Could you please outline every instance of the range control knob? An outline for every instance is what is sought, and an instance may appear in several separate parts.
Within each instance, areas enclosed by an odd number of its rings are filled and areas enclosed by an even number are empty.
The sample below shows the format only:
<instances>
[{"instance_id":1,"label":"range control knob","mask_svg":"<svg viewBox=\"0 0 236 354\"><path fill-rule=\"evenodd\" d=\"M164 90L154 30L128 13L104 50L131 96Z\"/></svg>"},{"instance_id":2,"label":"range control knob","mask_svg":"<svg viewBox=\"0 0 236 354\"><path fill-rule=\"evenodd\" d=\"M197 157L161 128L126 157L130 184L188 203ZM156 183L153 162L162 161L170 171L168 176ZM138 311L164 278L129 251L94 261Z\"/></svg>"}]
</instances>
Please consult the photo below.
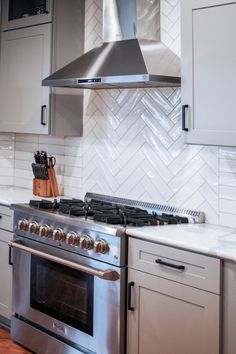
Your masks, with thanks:
<instances>
[{"instance_id":1,"label":"range control knob","mask_svg":"<svg viewBox=\"0 0 236 354\"><path fill-rule=\"evenodd\" d=\"M93 239L89 236L87 235L85 235L81 237L80 242L80 246L82 249L86 249L88 250L93 248L94 243Z\"/></svg>"},{"instance_id":2,"label":"range control knob","mask_svg":"<svg viewBox=\"0 0 236 354\"><path fill-rule=\"evenodd\" d=\"M107 242L105 240L101 239L97 239L94 244L95 251L96 253L100 253L104 254L108 252L109 252L109 246Z\"/></svg>"},{"instance_id":3,"label":"range control knob","mask_svg":"<svg viewBox=\"0 0 236 354\"><path fill-rule=\"evenodd\" d=\"M54 240L63 242L64 240L65 242L65 235L64 231L60 228L57 228L53 230L53 236L52 236Z\"/></svg>"},{"instance_id":4,"label":"range control knob","mask_svg":"<svg viewBox=\"0 0 236 354\"><path fill-rule=\"evenodd\" d=\"M39 225L36 221L32 221L34 222L29 223L29 232L32 233L37 234L39 231Z\"/></svg>"},{"instance_id":5,"label":"range control knob","mask_svg":"<svg viewBox=\"0 0 236 354\"><path fill-rule=\"evenodd\" d=\"M79 245L79 241L80 241L79 235L75 232L73 231L71 231L67 233L66 238L66 243L70 245L75 246Z\"/></svg>"},{"instance_id":6,"label":"range control knob","mask_svg":"<svg viewBox=\"0 0 236 354\"><path fill-rule=\"evenodd\" d=\"M21 219L20 221L19 219L18 225L18 229L22 231L26 231L27 232L29 228L29 221L26 219Z\"/></svg>"},{"instance_id":7,"label":"range control knob","mask_svg":"<svg viewBox=\"0 0 236 354\"><path fill-rule=\"evenodd\" d=\"M41 225L39 228L39 234L41 237L45 237L49 238L52 237L52 229L49 227L51 226L49 226L45 224L46 225Z\"/></svg>"}]
</instances>

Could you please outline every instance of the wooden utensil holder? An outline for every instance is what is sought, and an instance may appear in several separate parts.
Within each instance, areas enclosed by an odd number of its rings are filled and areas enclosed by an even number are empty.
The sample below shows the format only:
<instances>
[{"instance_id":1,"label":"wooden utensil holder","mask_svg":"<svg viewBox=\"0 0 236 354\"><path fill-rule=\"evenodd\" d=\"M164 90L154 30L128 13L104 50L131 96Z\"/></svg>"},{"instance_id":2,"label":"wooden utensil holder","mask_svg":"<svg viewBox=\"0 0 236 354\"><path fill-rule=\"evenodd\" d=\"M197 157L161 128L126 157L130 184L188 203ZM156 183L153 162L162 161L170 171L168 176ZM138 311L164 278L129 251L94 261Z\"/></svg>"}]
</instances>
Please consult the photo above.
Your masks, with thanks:
<instances>
[{"instance_id":1,"label":"wooden utensil holder","mask_svg":"<svg viewBox=\"0 0 236 354\"><path fill-rule=\"evenodd\" d=\"M37 196L44 197L57 197L59 194L58 186L56 176L55 171L53 167L49 167L48 170L48 179L40 179L34 178L33 181L33 194Z\"/></svg>"},{"instance_id":2,"label":"wooden utensil holder","mask_svg":"<svg viewBox=\"0 0 236 354\"><path fill-rule=\"evenodd\" d=\"M33 193L35 196L46 197L52 197L52 194L51 183L49 179L47 180L40 179L34 178L33 181Z\"/></svg>"}]
</instances>

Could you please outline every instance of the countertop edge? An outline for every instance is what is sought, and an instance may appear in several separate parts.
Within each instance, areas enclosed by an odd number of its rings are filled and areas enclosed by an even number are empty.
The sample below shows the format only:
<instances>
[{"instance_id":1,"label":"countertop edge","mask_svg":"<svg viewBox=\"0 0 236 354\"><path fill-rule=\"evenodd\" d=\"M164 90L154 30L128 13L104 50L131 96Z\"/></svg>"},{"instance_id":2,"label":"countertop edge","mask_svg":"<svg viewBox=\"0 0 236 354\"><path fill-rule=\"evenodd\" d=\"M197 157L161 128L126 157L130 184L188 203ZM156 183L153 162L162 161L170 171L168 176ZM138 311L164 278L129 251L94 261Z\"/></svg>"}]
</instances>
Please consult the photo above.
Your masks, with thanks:
<instances>
[{"instance_id":1,"label":"countertop edge","mask_svg":"<svg viewBox=\"0 0 236 354\"><path fill-rule=\"evenodd\" d=\"M145 231L126 228L126 232L127 236L143 240L144 241L155 243L192 252L198 253L209 256L217 258L224 260L236 262L236 230L230 228L208 224L204 224L205 228L214 226L216 228L222 229L226 231L226 235L215 239L215 243L209 240L208 246L206 241L204 245L201 245L201 239L199 239L199 244L193 244L189 241L183 240L174 240L170 237L162 236L158 236L158 234L154 236L145 229ZM228 236L233 237L235 236L235 241L230 241L230 248L225 248L225 240ZM195 236L194 231L193 234ZM170 234L171 236L171 229Z\"/></svg>"}]
</instances>

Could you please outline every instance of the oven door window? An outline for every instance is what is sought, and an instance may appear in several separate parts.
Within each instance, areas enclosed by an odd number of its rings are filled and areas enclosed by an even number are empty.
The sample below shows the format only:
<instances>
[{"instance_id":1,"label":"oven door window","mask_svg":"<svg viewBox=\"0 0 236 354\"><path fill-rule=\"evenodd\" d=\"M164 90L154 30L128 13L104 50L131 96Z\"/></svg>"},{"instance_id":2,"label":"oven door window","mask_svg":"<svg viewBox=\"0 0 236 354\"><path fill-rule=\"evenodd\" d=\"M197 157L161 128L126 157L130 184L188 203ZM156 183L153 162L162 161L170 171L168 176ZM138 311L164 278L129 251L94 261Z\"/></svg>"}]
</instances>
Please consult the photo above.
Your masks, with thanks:
<instances>
[{"instance_id":1,"label":"oven door window","mask_svg":"<svg viewBox=\"0 0 236 354\"><path fill-rule=\"evenodd\" d=\"M31 282L30 286L31 290L30 297L30 306L35 309L43 313L63 322L88 334L93 336L93 317L94 277L84 273L35 256L31 256Z\"/></svg>"}]
</instances>

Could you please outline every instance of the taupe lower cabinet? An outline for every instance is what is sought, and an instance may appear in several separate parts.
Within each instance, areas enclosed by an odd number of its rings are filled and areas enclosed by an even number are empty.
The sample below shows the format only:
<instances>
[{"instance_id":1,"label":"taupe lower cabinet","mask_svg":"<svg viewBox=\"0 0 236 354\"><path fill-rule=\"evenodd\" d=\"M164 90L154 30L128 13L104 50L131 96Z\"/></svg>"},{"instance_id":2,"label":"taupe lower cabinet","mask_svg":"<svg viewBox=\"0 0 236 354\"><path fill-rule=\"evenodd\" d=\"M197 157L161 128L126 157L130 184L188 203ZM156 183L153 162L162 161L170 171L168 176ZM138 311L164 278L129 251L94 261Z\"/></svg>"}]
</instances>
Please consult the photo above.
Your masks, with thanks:
<instances>
[{"instance_id":1,"label":"taupe lower cabinet","mask_svg":"<svg viewBox=\"0 0 236 354\"><path fill-rule=\"evenodd\" d=\"M220 265L220 261L216 259L144 241L129 239L128 298L128 331L127 354L220 354L220 349ZM196 278L196 287L201 283L203 288L209 287L209 291L196 288L193 283ZM171 265L159 264L165 262Z\"/></svg>"},{"instance_id":2,"label":"taupe lower cabinet","mask_svg":"<svg viewBox=\"0 0 236 354\"><path fill-rule=\"evenodd\" d=\"M236 337L235 333L236 313L236 262L225 261L223 267L223 290L224 288L223 295L223 354L236 354Z\"/></svg>"},{"instance_id":3,"label":"taupe lower cabinet","mask_svg":"<svg viewBox=\"0 0 236 354\"><path fill-rule=\"evenodd\" d=\"M2 316L7 319L10 319L11 315L11 303L12 295L11 297L12 287L12 269L11 265L8 264L8 256L9 250L8 243L6 243L12 239L13 235L11 232L5 231L0 229L0 316Z\"/></svg>"},{"instance_id":4,"label":"taupe lower cabinet","mask_svg":"<svg viewBox=\"0 0 236 354\"><path fill-rule=\"evenodd\" d=\"M236 146L236 119L235 90L236 72L235 68L236 58L236 45L235 41L236 25L236 1L220 0L181 0L181 18L182 28L181 32L182 88L183 120L183 129L184 139L185 143Z\"/></svg>"},{"instance_id":5,"label":"taupe lower cabinet","mask_svg":"<svg viewBox=\"0 0 236 354\"><path fill-rule=\"evenodd\" d=\"M8 241L13 238L12 228L13 230L13 220L12 211L7 207L0 205L0 217L1 215L0 222L0 320L5 322L5 320L10 320L11 314L12 290L12 266L8 264L9 260L8 258L9 252Z\"/></svg>"}]
</instances>

